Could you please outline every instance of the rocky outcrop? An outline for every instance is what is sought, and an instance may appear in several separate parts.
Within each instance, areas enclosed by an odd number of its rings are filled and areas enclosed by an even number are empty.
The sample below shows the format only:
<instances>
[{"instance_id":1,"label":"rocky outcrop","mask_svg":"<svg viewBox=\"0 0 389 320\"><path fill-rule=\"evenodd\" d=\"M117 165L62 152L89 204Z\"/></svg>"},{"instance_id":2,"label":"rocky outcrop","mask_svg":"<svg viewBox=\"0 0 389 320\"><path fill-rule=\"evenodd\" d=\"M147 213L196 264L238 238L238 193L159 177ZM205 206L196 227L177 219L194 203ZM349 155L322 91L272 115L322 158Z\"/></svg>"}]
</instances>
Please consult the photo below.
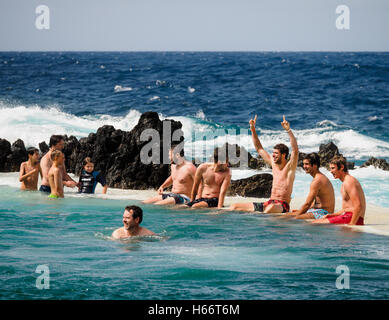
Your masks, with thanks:
<instances>
[{"instance_id":1,"label":"rocky outcrop","mask_svg":"<svg viewBox=\"0 0 389 320\"><path fill-rule=\"evenodd\" d=\"M7 157L12 153L11 149L11 145L10 142L4 139L0 139L0 172L5 172L9 170L6 170L7 164Z\"/></svg>"},{"instance_id":2,"label":"rocky outcrop","mask_svg":"<svg viewBox=\"0 0 389 320\"><path fill-rule=\"evenodd\" d=\"M237 195L247 197L270 198L271 192L273 177L270 173L265 173L263 174L258 174L245 179L240 179L235 181L231 181L230 187L226 195L232 196Z\"/></svg>"},{"instance_id":3,"label":"rocky outcrop","mask_svg":"<svg viewBox=\"0 0 389 320\"><path fill-rule=\"evenodd\" d=\"M378 168L384 170L389 171L389 163L384 159L379 159L372 157L369 159L364 163L360 166L363 167L373 166L376 168Z\"/></svg>"},{"instance_id":4,"label":"rocky outcrop","mask_svg":"<svg viewBox=\"0 0 389 320\"><path fill-rule=\"evenodd\" d=\"M330 162L334 156L338 156L343 154L340 154L338 148L333 142L330 142L326 144L321 144L319 148L318 154L320 158L321 166L326 168L329 169L329 166ZM303 165L303 158L304 158L306 154L304 153L299 153L299 155L298 166L302 167ZM355 165L354 162L347 162L348 169L353 170Z\"/></svg>"},{"instance_id":5,"label":"rocky outcrop","mask_svg":"<svg viewBox=\"0 0 389 320\"><path fill-rule=\"evenodd\" d=\"M17 139L11 146L10 151L9 149L7 153L7 150L9 142L5 140L1 140L7 142L2 142L5 147L7 155L7 156L3 157L5 161L0 163L0 170L4 172L10 172L19 171L20 169L20 164L28 159L27 152L24 143L21 139ZM0 161L2 160L1 158Z\"/></svg>"}]
</instances>

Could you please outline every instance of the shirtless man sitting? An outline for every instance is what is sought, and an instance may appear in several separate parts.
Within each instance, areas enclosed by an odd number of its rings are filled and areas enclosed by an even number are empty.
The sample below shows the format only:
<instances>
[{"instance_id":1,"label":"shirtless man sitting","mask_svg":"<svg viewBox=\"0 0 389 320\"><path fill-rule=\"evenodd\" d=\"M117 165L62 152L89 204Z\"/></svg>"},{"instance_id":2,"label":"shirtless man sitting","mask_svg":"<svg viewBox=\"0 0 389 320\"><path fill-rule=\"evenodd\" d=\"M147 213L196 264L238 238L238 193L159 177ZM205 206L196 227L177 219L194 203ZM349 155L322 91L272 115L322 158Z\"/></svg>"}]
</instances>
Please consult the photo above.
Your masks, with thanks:
<instances>
[{"instance_id":1,"label":"shirtless man sitting","mask_svg":"<svg viewBox=\"0 0 389 320\"><path fill-rule=\"evenodd\" d=\"M171 174L161 186L159 187L158 192L159 195L150 199L143 201L143 203L153 203L158 205L187 204L190 200L191 190L192 190L196 168L192 162L186 160L184 156L184 150L182 149L177 153L177 145L173 145L169 151L169 157L171 164ZM171 193L163 193L164 189L171 185L173 185Z\"/></svg>"},{"instance_id":2,"label":"shirtless man sitting","mask_svg":"<svg viewBox=\"0 0 389 320\"><path fill-rule=\"evenodd\" d=\"M42 171L43 176L41 184L40 191L49 193L51 192L48 177L48 173L52 165L51 154L54 150L62 151L64 147L64 138L60 135L52 135L50 139L50 144L49 142L50 150L41 158L40 164ZM74 188L78 185L77 182L72 179L66 172L65 163L62 167L63 172L62 176L64 181L63 184L68 187Z\"/></svg>"},{"instance_id":3,"label":"shirtless man sitting","mask_svg":"<svg viewBox=\"0 0 389 320\"><path fill-rule=\"evenodd\" d=\"M287 215L295 216L296 219L320 219L326 215L334 211L335 201L334 189L329 179L319 170L320 166L320 156L316 153L310 153L303 158L303 168L307 174L310 174L313 178L310 186L310 190L305 202L299 210L294 210L291 212L287 213Z\"/></svg>"},{"instance_id":4,"label":"shirtless man sitting","mask_svg":"<svg viewBox=\"0 0 389 320\"><path fill-rule=\"evenodd\" d=\"M19 180L21 183L21 190L33 190L33 191L37 190L39 173L42 179L42 171L40 167L39 160L39 150L35 148L29 148L27 151L28 157L28 161L22 163L20 167L20 173Z\"/></svg>"},{"instance_id":5,"label":"shirtless man sitting","mask_svg":"<svg viewBox=\"0 0 389 320\"><path fill-rule=\"evenodd\" d=\"M123 227L115 230L112 234L112 239L119 239L126 238L134 236L151 236L155 235L155 233L143 227L139 226L143 219L143 212L141 208L137 206L126 206L123 216Z\"/></svg>"},{"instance_id":6,"label":"shirtless man sitting","mask_svg":"<svg viewBox=\"0 0 389 320\"><path fill-rule=\"evenodd\" d=\"M48 173L48 178L50 185L51 195L50 193L49 198L64 198L63 183L63 167L65 158L63 153L62 152L58 150L54 150L51 154L51 160L53 164L52 165Z\"/></svg>"},{"instance_id":7,"label":"shirtless man sitting","mask_svg":"<svg viewBox=\"0 0 389 320\"><path fill-rule=\"evenodd\" d=\"M291 195L293 190L293 186L298 159L298 147L297 142L290 128L289 122L285 120L285 116L283 116L283 122L281 122L282 127L285 129L289 136L292 148L292 153L289 162L287 159L289 151L288 147L283 144L274 145L272 157L265 151L260 142L255 128L257 116L249 121L252 134L253 143L259 155L272 167L273 179L271 197L269 200L263 203L235 203L230 206L229 210L234 210L254 212L255 211L266 213L284 213L289 212L289 204L291 200Z\"/></svg>"},{"instance_id":8,"label":"shirtless man sitting","mask_svg":"<svg viewBox=\"0 0 389 320\"><path fill-rule=\"evenodd\" d=\"M364 219L366 207L366 202L364 193L359 181L348 173L346 158L339 156L335 156L330 163L330 170L334 177L334 178L342 180L341 192L342 198L342 209L335 213L326 215L321 219L313 221L312 223L325 224L339 224L360 225L364 225Z\"/></svg>"},{"instance_id":9,"label":"shirtless man sitting","mask_svg":"<svg viewBox=\"0 0 389 320\"><path fill-rule=\"evenodd\" d=\"M197 168L193 187L191 195L191 202L186 205L193 208L214 207L221 209L223 206L226 193L231 181L231 171L228 167L228 148L225 149L226 155L219 155L219 148L216 148L214 152L214 163L206 163L202 164Z\"/></svg>"}]
</instances>

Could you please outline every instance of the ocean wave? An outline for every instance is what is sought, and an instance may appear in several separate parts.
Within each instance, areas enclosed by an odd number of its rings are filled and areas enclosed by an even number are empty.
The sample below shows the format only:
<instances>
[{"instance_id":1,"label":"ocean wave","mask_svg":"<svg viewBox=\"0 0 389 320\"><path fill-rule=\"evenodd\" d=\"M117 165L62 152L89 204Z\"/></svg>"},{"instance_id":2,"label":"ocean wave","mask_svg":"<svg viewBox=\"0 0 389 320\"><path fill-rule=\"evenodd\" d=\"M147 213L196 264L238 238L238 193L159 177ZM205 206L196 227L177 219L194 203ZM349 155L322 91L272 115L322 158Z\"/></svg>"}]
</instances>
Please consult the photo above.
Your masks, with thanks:
<instances>
[{"instance_id":1,"label":"ocean wave","mask_svg":"<svg viewBox=\"0 0 389 320\"><path fill-rule=\"evenodd\" d=\"M117 129L129 131L136 125L141 115L136 109L130 109L125 116L113 116L104 114L98 115L78 116L64 112L60 107L55 105L46 108L36 105L31 106L11 105L0 102L0 138L4 138L12 142L19 138L23 140L27 146L34 146L43 141L48 141L51 134L60 134L73 135L78 138L85 137L91 132L96 132L98 128L104 125L112 125ZM293 130L299 145L299 150L306 153L318 150L320 145L333 141L338 147L340 152L351 160L366 159L370 157L389 158L389 143L357 132L328 121L326 126L321 121L316 127L302 130ZM236 126L227 126L207 120L203 111L199 110L194 117L182 116L167 116L160 114L160 119L173 119L182 122L184 135L186 141L185 150L188 156L201 158L205 155L209 156L215 147L220 146L227 142L240 144L256 155L248 128L243 128ZM290 145L288 135L282 130L267 130L257 127L261 142L265 149L270 152L275 144L280 143Z\"/></svg>"}]
</instances>

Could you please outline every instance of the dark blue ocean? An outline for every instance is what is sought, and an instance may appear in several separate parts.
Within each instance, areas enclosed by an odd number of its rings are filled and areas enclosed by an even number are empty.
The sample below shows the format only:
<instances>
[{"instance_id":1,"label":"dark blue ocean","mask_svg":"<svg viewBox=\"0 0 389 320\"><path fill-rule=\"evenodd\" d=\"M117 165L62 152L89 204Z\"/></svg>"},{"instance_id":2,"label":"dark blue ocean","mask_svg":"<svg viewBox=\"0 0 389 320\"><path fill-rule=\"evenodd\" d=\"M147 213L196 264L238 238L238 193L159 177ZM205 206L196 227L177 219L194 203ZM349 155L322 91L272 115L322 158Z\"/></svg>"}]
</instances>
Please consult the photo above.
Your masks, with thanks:
<instances>
[{"instance_id":1,"label":"dark blue ocean","mask_svg":"<svg viewBox=\"0 0 389 320\"><path fill-rule=\"evenodd\" d=\"M385 53L197 52L0 52L0 137L12 142L21 137L28 146L35 146L55 133L84 137L106 123L118 129L132 130L143 111L157 111L162 119L172 118L182 122L186 141L185 150L188 157L200 157L203 150L208 156L214 147L228 141L242 144L256 154L247 131L249 118L258 115L257 126L262 143L268 151L278 142L290 143L280 124L283 114L290 123L302 152L318 151L320 144L333 141L348 159L356 162L357 168L351 172L362 184L368 204L367 218L381 214L386 220L389 213L389 172L373 168L358 168L361 163L372 156L389 160L389 130L387 125L389 106L389 53ZM155 239L116 242L108 239L113 230L121 225L121 216L125 204L141 204L135 196L110 189L107 196L82 197L67 189L63 200L51 201L36 192L20 192L17 174L1 173L0 181L0 299L338 299L387 299L389 274L388 231L372 223L357 232L343 228L315 228L302 222L288 222L276 218L230 212L216 215L207 210L196 212L144 205L144 226L159 234ZM308 193L311 177L298 168L292 197L302 201ZM50 290L36 289L36 266L49 265L51 277ZM336 268L340 265L348 265L351 275L350 290L336 289ZM334 185L338 209L341 204L339 181L333 180L329 172L323 169ZM235 169L233 179L251 176L258 171ZM205 143L200 134L210 134Z\"/></svg>"}]
</instances>

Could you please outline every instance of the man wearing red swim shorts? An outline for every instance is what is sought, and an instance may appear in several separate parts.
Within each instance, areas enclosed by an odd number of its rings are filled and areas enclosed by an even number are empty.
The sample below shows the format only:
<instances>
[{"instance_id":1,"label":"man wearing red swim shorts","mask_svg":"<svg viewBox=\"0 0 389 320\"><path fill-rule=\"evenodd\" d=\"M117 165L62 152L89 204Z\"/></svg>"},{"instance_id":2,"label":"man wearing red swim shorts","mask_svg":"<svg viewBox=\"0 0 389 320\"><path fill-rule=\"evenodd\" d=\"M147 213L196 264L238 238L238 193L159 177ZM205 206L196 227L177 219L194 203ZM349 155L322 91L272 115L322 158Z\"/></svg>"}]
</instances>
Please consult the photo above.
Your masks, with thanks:
<instances>
[{"instance_id":1,"label":"man wearing red swim shorts","mask_svg":"<svg viewBox=\"0 0 389 320\"><path fill-rule=\"evenodd\" d=\"M359 182L356 178L351 176L348 172L346 159L341 156L335 156L330 163L330 170L334 177L334 178L342 180L341 192L342 198L342 209L335 213L326 215L321 219L316 220L311 223L322 224L339 224L360 225L364 225L364 219L366 207L366 203L363 190Z\"/></svg>"},{"instance_id":2,"label":"man wearing red swim shorts","mask_svg":"<svg viewBox=\"0 0 389 320\"><path fill-rule=\"evenodd\" d=\"M264 160L268 164L272 167L273 179L271 197L269 200L263 203L256 202L252 203L234 203L230 206L229 210L269 213L285 213L290 211L289 204L290 203L298 160L298 147L296 139L292 131L291 130L289 122L285 120L285 116L283 116L283 122L280 123L284 129L288 134L292 149L290 158L288 161L289 148L283 144L278 144L274 146L272 156L264 149L259 139L255 129L257 116L249 121L250 127L252 134L253 143L258 153Z\"/></svg>"}]
</instances>

